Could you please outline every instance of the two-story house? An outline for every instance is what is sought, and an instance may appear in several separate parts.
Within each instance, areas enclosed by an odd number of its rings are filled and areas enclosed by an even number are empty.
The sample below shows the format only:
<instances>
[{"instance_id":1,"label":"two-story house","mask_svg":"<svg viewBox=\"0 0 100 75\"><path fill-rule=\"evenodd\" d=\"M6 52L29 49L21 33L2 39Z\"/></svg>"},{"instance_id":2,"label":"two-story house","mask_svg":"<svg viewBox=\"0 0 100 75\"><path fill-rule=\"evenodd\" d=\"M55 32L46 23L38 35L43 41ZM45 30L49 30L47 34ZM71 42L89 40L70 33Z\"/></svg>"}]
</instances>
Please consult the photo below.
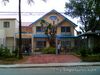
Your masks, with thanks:
<instances>
[{"instance_id":1,"label":"two-story house","mask_svg":"<svg viewBox=\"0 0 100 75\"><path fill-rule=\"evenodd\" d=\"M56 29L56 40L54 41L61 41L61 45L64 46L70 47L74 47L74 38L75 38L74 34L74 30L76 26L76 24L75 24L68 19L64 16L55 10L53 10L51 11L43 16L43 17L40 18L36 21L31 24L33 32L32 35L33 33L32 37L33 35L33 49L35 50L37 48L49 47L50 46L48 40L48 36L41 30L41 26L40 22L41 20L45 20L47 22L53 24L51 25L55 25Z\"/></svg>"},{"instance_id":2,"label":"two-story house","mask_svg":"<svg viewBox=\"0 0 100 75\"><path fill-rule=\"evenodd\" d=\"M55 10L53 10L49 12L34 22L28 26L26 26L26 31L24 26L23 28L22 26L22 30L24 30L22 34L22 37L24 41L23 42L25 45L25 39L26 41L26 45L29 45L30 43L32 50L33 53L35 49L36 50L40 48L42 48L49 47L50 45L48 39L49 36L47 36L41 27L41 23L40 25L41 20L45 20L47 23L51 23L50 24L55 26L56 30L56 39L55 41L57 46L57 42L60 41L61 43L62 48L63 46L70 47L74 47L75 45L75 39L73 39L77 37L74 35L75 26L76 27L77 25L75 24L67 18ZM16 38L18 38L18 35L16 35ZM28 43L28 39L30 39L29 41ZM31 32L28 31L31 30ZM46 26L45 24L44 26Z\"/></svg>"},{"instance_id":3,"label":"two-story house","mask_svg":"<svg viewBox=\"0 0 100 75\"><path fill-rule=\"evenodd\" d=\"M15 34L14 36L15 32L18 32L18 27L17 29L18 25L18 20L17 22L16 18L1 18L0 21L0 43L1 41L0 46L2 44L3 45L12 50L13 50L15 46L14 42L14 38Z\"/></svg>"}]
</instances>

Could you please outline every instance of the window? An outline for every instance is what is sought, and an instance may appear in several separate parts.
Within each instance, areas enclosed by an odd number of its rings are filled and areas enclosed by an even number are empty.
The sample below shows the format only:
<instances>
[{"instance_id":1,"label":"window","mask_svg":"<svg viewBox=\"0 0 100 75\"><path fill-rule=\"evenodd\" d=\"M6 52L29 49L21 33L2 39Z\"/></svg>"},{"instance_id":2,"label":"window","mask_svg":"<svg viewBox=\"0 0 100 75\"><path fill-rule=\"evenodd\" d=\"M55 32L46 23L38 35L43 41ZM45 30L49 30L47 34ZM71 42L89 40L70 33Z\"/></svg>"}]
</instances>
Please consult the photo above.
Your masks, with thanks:
<instances>
[{"instance_id":1,"label":"window","mask_svg":"<svg viewBox=\"0 0 100 75\"><path fill-rule=\"evenodd\" d=\"M36 48L41 48L46 47L46 41L37 41L36 44Z\"/></svg>"},{"instance_id":2,"label":"window","mask_svg":"<svg viewBox=\"0 0 100 75\"><path fill-rule=\"evenodd\" d=\"M36 32L42 32L42 28L39 26L36 27Z\"/></svg>"},{"instance_id":3,"label":"window","mask_svg":"<svg viewBox=\"0 0 100 75\"><path fill-rule=\"evenodd\" d=\"M5 22L3 23L4 27L5 28L9 28L10 26L10 22Z\"/></svg>"},{"instance_id":4,"label":"window","mask_svg":"<svg viewBox=\"0 0 100 75\"><path fill-rule=\"evenodd\" d=\"M57 16L50 16L50 19L54 21L57 19Z\"/></svg>"},{"instance_id":5,"label":"window","mask_svg":"<svg viewBox=\"0 0 100 75\"><path fill-rule=\"evenodd\" d=\"M61 32L70 32L70 27L61 27Z\"/></svg>"}]
</instances>

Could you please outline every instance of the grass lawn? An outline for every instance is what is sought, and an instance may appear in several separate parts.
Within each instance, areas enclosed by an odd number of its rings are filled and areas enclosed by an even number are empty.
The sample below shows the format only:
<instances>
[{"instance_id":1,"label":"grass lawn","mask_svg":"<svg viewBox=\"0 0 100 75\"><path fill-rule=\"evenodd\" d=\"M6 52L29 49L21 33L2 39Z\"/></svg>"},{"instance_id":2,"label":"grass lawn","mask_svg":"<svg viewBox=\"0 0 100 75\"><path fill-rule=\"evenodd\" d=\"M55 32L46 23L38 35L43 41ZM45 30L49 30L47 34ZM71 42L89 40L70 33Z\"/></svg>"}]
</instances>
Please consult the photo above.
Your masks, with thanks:
<instances>
[{"instance_id":1,"label":"grass lawn","mask_svg":"<svg viewBox=\"0 0 100 75\"><path fill-rule=\"evenodd\" d=\"M13 58L15 57L11 58L0 58L0 64L19 64L23 62L27 59L28 59L28 56L23 56L23 59Z\"/></svg>"},{"instance_id":2,"label":"grass lawn","mask_svg":"<svg viewBox=\"0 0 100 75\"><path fill-rule=\"evenodd\" d=\"M85 62L100 62L100 54L96 54L98 55L89 55L85 57L81 57L82 61Z\"/></svg>"},{"instance_id":3,"label":"grass lawn","mask_svg":"<svg viewBox=\"0 0 100 75\"><path fill-rule=\"evenodd\" d=\"M19 59L13 58L7 58L5 59L0 59L0 64L15 64L18 60Z\"/></svg>"}]
</instances>

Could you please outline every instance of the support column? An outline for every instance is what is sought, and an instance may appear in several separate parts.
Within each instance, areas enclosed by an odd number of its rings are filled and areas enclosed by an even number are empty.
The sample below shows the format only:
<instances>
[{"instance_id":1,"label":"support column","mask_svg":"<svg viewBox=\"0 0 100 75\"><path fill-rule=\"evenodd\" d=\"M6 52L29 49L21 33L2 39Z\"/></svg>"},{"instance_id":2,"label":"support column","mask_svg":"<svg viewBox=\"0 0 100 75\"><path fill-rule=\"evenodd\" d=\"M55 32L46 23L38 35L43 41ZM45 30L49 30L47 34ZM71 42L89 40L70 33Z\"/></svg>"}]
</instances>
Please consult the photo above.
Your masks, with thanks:
<instances>
[{"instance_id":1,"label":"support column","mask_svg":"<svg viewBox=\"0 0 100 75\"><path fill-rule=\"evenodd\" d=\"M14 51L16 48L16 34L14 34Z\"/></svg>"},{"instance_id":2,"label":"support column","mask_svg":"<svg viewBox=\"0 0 100 75\"><path fill-rule=\"evenodd\" d=\"M50 47L50 45L48 41L46 41L46 48Z\"/></svg>"},{"instance_id":3,"label":"support column","mask_svg":"<svg viewBox=\"0 0 100 75\"><path fill-rule=\"evenodd\" d=\"M71 40L70 38L71 46L72 47L76 46L74 44L75 40L72 38Z\"/></svg>"}]
</instances>

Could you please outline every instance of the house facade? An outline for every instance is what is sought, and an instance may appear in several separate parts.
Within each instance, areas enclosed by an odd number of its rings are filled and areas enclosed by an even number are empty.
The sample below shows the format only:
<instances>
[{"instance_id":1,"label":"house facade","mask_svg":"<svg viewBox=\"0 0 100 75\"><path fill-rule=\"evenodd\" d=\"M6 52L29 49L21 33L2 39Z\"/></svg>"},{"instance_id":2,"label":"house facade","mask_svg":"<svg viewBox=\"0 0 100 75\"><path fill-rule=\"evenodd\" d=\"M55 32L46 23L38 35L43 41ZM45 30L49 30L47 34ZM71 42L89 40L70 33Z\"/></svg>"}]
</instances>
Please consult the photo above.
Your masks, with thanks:
<instances>
[{"instance_id":1,"label":"house facade","mask_svg":"<svg viewBox=\"0 0 100 75\"><path fill-rule=\"evenodd\" d=\"M53 10L49 12L34 22L28 26L24 27L22 27L22 37L23 41L22 39L23 46L27 46L30 45L33 53L34 51L39 49L42 48L50 47L50 45L49 40L50 36L46 35L44 31L43 31L47 26L49 24L54 25L52 26L56 26L55 27L56 32L55 41L53 41L56 47L59 41L60 42L62 47L74 47L75 45L75 40L76 36L74 34L75 28L77 25L75 24L67 18L55 10ZM41 24L41 20L45 20L48 24L44 24L42 29ZM17 33L16 35L16 47L18 44L18 37L19 37Z\"/></svg>"},{"instance_id":2,"label":"house facade","mask_svg":"<svg viewBox=\"0 0 100 75\"><path fill-rule=\"evenodd\" d=\"M15 42L13 41L15 41L14 36L16 35L14 35L17 31L18 33L18 27L17 29L18 24L18 20L17 22L16 18L1 18L0 21L0 45L6 46L8 48L12 50L13 50L15 46Z\"/></svg>"}]
</instances>

